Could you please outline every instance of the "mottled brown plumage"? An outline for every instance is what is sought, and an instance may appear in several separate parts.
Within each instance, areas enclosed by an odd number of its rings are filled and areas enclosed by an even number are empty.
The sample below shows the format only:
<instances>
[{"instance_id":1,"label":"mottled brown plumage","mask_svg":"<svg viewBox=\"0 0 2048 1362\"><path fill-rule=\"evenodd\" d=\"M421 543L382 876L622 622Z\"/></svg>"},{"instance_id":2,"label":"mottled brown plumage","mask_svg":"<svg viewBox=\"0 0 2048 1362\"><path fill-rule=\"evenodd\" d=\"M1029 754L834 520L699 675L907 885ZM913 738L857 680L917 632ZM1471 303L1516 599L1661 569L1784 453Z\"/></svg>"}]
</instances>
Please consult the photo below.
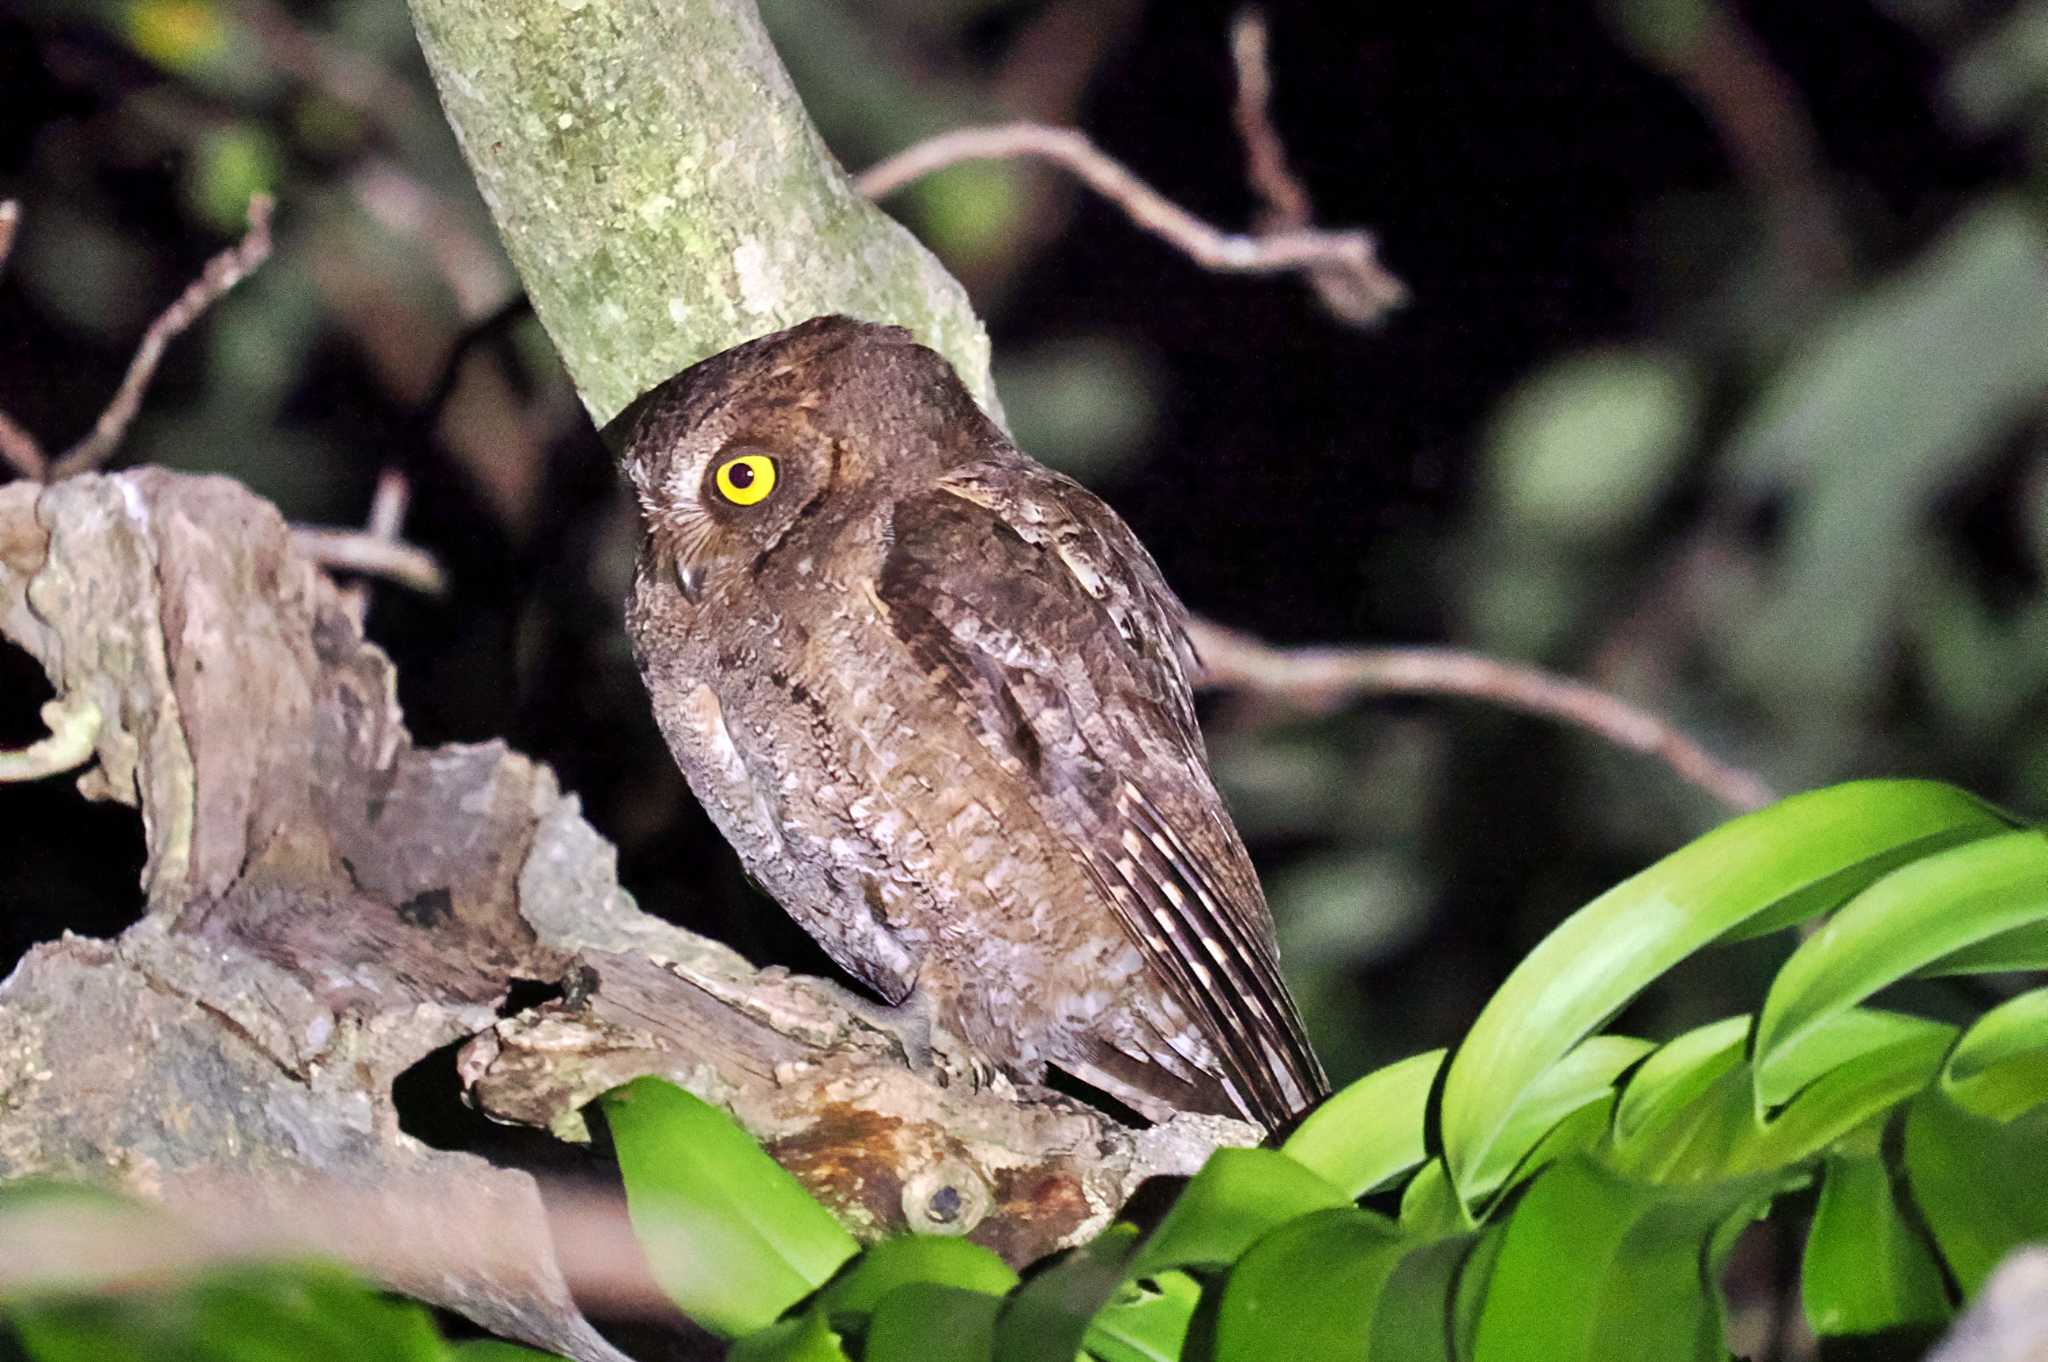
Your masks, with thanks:
<instances>
[{"instance_id":1,"label":"mottled brown plumage","mask_svg":"<svg viewBox=\"0 0 2048 1362\"><path fill-rule=\"evenodd\" d=\"M625 460L647 527L628 623L663 733L689 782L751 872L842 966L894 1004L918 995L944 1028L1016 1076L1033 1080L1052 1064L1157 1117L1174 1108L1239 1114L1273 1126L1321 1094L1324 1083L1280 974L1268 913L1251 864L1212 784L1192 706L1183 610L1130 530L1093 494L1026 457L982 414L946 363L899 329L824 317L709 358L653 391L623 420Z\"/></svg>"}]
</instances>

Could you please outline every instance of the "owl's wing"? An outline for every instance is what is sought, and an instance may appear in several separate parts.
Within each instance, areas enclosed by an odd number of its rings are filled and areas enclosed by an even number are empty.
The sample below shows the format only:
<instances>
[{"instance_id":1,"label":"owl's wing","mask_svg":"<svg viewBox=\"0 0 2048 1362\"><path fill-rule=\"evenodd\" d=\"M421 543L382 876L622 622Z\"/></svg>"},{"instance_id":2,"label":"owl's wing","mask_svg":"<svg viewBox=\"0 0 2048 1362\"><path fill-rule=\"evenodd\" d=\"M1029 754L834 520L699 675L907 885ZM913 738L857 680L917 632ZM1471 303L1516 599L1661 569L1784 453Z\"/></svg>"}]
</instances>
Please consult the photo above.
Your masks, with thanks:
<instances>
[{"instance_id":1,"label":"owl's wing","mask_svg":"<svg viewBox=\"0 0 2048 1362\"><path fill-rule=\"evenodd\" d=\"M1105 505L1073 481L1015 457L999 457L951 470L934 488L902 500L894 511L893 536L877 588L893 628L925 671L942 674L961 696L977 737L1038 790L1122 928L1177 1006L1199 1028L1230 1105L1272 1128L1325 1092L1324 1081L1280 972L1269 914L1248 857L1211 782L1192 701L1185 613L1136 537ZM1146 1057L1159 1096L1184 1101L1189 1055L1156 1035Z\"/></svg>"}]
</instances>

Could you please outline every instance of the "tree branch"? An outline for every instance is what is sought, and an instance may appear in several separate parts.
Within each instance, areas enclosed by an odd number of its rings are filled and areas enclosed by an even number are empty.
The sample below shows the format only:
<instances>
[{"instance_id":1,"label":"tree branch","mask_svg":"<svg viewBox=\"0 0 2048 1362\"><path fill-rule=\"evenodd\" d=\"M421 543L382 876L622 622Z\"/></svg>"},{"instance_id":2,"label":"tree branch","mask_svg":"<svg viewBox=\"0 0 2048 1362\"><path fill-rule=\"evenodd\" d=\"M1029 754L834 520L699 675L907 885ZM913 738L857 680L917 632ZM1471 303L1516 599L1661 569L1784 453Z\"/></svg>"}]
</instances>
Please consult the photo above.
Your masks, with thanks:
<instances>
[{"instance_id":1,"label":"tree branch","mask_svg":"<svg viewBox=\"0 0 2048 1362\"><path fill-rule=\"evenodd\" d=\"M1302 648L1282 650L1202 619L1189 626L1203 668L1198 683L1208 688L1245 690L1281 697L1310 710L1322 710L1356 697L1396 694L1462 696L1573 724L1621 747L1653 757L1730 808L1744 812L1772 802L1777 797L1757 775L1724 762L1664 720L1593 686L1531 667L1461 650L1437 648Z\"/></svg>"},{"instance_id":2,"label":"tree branch","mask_svg":"<svg viewBox=\"0 0 2048 1362\"><path fill-rule=\"evenodd\" d=\"M651 0L569 5L552 0L410 0L414 24L449 120L535 308L600 427L639 394L697 360L748 338L830 311L902 324L949 357L984 405L994 410L986 337L958 285L912 236L856 194L820 142L749 0L713 0L687 5Z\"/></svg>"},{"instance_id":3,"label":"tree branch","mask_svg":"<svg viewBox=\"0 0 2048 1362\"><path fill-rule=\"evenodd\" d=\"M55 460L48 471L52 479L62 479L100 466L114 453L140 408L141 401L169 342L191 326L213 304L267 259L271 251L270 218L274 203L268 195L258 194L249 201L248 230L240 243L209 260L201 275L150 324L115 394L96 422L93 430Z\"/></svg>"},{"instance_id":4,"label":"tree branch","mask_svg":"<svg viewBox=\"0 0 2048 1362\"><path fill-rule=\"evenodd\" d=\"M576 1135L584 1102L630 1077L656 1072L725 1107L858 1233L873 1237L917 1225L963 1233L1021 1263L1095 1230L1148 1175L1191 1172L1217 1144L1256 1139L1242 1123L1190 1116L1140 1133L1049 1091L939 1084L826 984L748 965L736 952L640 912L616 882L613 854L547 772L499 744L416 748L397 709L392 666L363 636L337 588L299 555L278 512L229 480L144 470L0 487L0 632L39 659L66 707L101 713L81 790L142 809L147 915L113 942L68 938L33 948L0 991L0 1180L40 1175L112 1183L154 1200L225 1178L272 1209L251 1226L275 1228L316 1193L405 1200L434 1185L433 1236L398 1253L378 1235L336 1247L396 1289L463 1312L492 1330L584 1358L618 1360L575 1309L536 1185L527 1174L424 1146L402 1133L391 1085L436 1050L463 1043L458 1069L470 1099L494 1116ZM498 1013L516 979L562 983L565 996L508 1018Z\"/></svg>"}]
</instances>

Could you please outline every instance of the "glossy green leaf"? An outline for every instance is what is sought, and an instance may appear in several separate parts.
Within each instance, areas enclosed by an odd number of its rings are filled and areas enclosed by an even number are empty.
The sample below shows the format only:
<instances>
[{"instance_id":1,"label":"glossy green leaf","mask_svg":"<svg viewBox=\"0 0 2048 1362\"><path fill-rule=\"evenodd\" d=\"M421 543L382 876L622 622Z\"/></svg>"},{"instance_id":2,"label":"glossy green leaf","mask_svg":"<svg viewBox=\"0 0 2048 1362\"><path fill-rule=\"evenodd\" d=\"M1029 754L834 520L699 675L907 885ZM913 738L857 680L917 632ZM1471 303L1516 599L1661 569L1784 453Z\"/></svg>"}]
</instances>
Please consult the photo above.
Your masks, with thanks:
<instances>
[{"instance_id":1,"label":"glossy green leaf","mask_svg":"<svg viewBox=\"0 0 2048 1362\"><path fill-rule=\"evenodd\" d=\"M798 1316L778 1322L735 1341L726 1352L726 1362L848 1362L847 1354L821 1312L807 1310Z\"/></svg>"},{"instance_id":2,"label":"glossy green leaf","mask_svg":"<svg viewBox=\"0 0 2048 1362\"><path fill-rule=\"evenodd\" d=\"M1421 1167L1404 1188L1399 1211L1399 1223L1404 1232L1416 1238L1433 1238L1466 1233L1475 1228L1475 1221L1452 1187L1441 1159L1432 1159Z\"/></svg>"},{"instance_id":3,"label":"glossy green leaf","mask_svg":"<svg viewBox=\"0 0 2048 1362\"><path fill-rule=\"evenodd\" d=\"M1942 1077L1950 1100L1977 1114L2004 1122L2048 1102L2048 987L2019 994L1987 1012L1961 1036L1948 1059Z\"/></svg>"},{"instance_id":4,"label":"glossy green leaf","mask_svg":"<svg viewBox=\"0 0 2048 1362\"><path fill-rule=\"evenodd\" d=\"M2012 972L2048 969L2048 920L2034 922L1990 937L1935 960L1920 971L1921 975L1934 976Z\"/></svg>"},{"instance_id":5,"label":"glossy green leaf","mask_svg":"<svg viewBox=\"0 0 2048 1362\"><path fill-rule=\"evenodd\" d=\"M863 1362L989 1362L993 1355L996 1321L1005 1301L983 1293L935 1283L917 1282L901 1286L880 1299L870 1316L862 1354Z\"/></svg>"},{"instance_id":6,"label":"glossy green leaf","mask_svg":"<svg viewBox=\"0 0 2048 1362\"><path fill-rule=\"evenodd\" d=\"M2005 1255L2022 1244L2048 1239L2048 1193L2044 1193L2043 1169L2048 1169L2048 1109L2006 1123L1977 1115L1952 1104L1937 1087L1921 1095L1909 1109L1905 1126L1904 1158L1909 1190L1948 1267L1967 1297L1975 1294Z\"/></svg>"},{"instance_id":7,"label":"glossy green leaf","mask_svg":"<svg viewBox=\"0 0 2048 1362\"><path fill-rule=\"evenodd\" d=\"M1132 1269L1136 1277L1179 1266L1221 1267L1235 1261L1256 1239L1275 1226L1314 1211L1350 1205L1350 1197L1288 1156L1276 1150L1227 1148L1217 1150L1190 1180L1146 1242Z\"/></svg>"},{"instance_id":8,"label":"glossy green leaf","mask_svg":"<svg viewBox=\"0 0 2048 1362\"><path fill-rule=\"evenodd\" d=\"M1579 1159L1557 1164L1539 1175L1512 1209L1479 1315L1474 1362L1600 1362L1652 1358L1665 1362L1725 1358L1716 1254L1732 1238L1722 1231L1766 1205L1776 1183L1770 1179L1746 1179L1683 1189L1629 1182Z\"/></svg>"},{"instance_id":9,"label":"glossy green leaf","mask_svg":"<svg viewBox=\"0 0 2048 1362\"><path fill-rule=\"evenodd\" d=\"M1852 1137L1919 1092L1933 1077L1954 1037L1953 1027L1900 1014L1854 1009L1819 1026L1801 1052L1816 1075L1789 1105L1769 1120L1758 1115L1737 1029L1723 1022L1683 1037L1685 1053L1653 1069L1655 1057L1638 1070L1636 1080L1648 1079L1653 1089L1631 1105L1627 1092L1602 1161L1626 1177L1666 1183L1703 1182L1796 1167ZM1814 1062L1824 1057L1834 1066L1822 1072Z\"/></svg>"},{"instance_id":10,"label":"glossy green leaf","mask_svg":"<svg viewBox=\"0 0 2048 1362\"><path fill-rule=\"evenodd\" d=\"M1282 1151L1352 1198L1360 1196L1420 1164L1425 1157L1425 1124L1428 1096L1447 1052L1440 1049L1407 1058L1363 1076L1319 1105L1281 1146Z\"/></svg>"},{"instance_id":11,"label":"glossy green leaf","mask_svg":"<svg viewBox=\"0 0 2048 1362\"><path fill-rule=\"evenodd\" d=\"M1410 1245L1388 1221L1362 1210L1349 1207L1318 1212L1279 1227L1253 1245L1233 1267L1223 1285L1216 1316L1215 1355L1231 1362L1291 1362L1303 1358L1358 1358L1366 1355L1374 1308L1387 1281L1399 1267Z\"/></svg>"},{"instance_id":12,"label":"glossy green leaf","mask_svg":"<svg viewBox=\"0 0 2048 1362\"><path fill-rule=\"evenodd\" d=\"M1008 1298L995 1320L993 1356L996 1362L1073 1362L1097 1317L1124 1286L1140 1245L1137 1227L1118 1224L1068 1254L1052 1266L1034 1276Z\"/></svg>"},{"instance_id":13,"label":"glossy green leaf","mask_svg":"<svg viewBox=\"0 0 2048 1362\"><path fill-rule=\"evenodd\" d=\"M825 1283L857 1251L857 1244L807 1192L723 1112L661 1079L646 1077L612 1090L601 1099L617 1151L631 1221L656 1280L677 1306L706 1328L730 1336L745 1335L773 1323L787 1308Z\"/></svg>"},{"instance_id":14,"label":"glossy green leaf","mask_svg":"<svg viewBox=\"0 0 2048 1362\"><path fill-rule=\"evenodd\" d=\"M1831 908L1904 859L2009 829L2011 822L1964 792L1930 782L1872 780L1802 794L1724 825L1601 896L1569 918L1530 954L1496 993L1450 1061L1441 1101L1441 1138L1454 1183L1462 1190L1481 1167L1513 1166L1521 1151L1496 1149L1508 1126L1546 1070L1672 966L1703 946L1747 927L1778 926Z\"/></svg>"},{"instance_id":15,"label":"glossy green leaf","mask_svg":"<svg viewBox=\"0 0 2048 1362\"><path fill-rule=\"evenodd\" d=\"M1794 952L1775 979L1760 1013L1752 1052L1758 1100L1765 1108L1779 1104L1796 1092L1804 1074L1796 1055L1799 1045L1816 1027L1890 984L1968 946L2048 918L2048 835L2028 828L1954 847L1895 870L1862 892Z\"/></svg>"},{"instance_id":16,"label":"glossy green leaf","mask_svg":"<svg viewBox=\"0 0 2048 1362\"><path fill-rule=\"evenodd\" d=\"M1944 1280L1930 1248L1905 1220L1895 1199L1890 1172L1879 1157L1829 1158L1802 1265L1801 1286L1806 1316L1815 1334L1822 1336L1866 1334L1945 1321L1950 1312Z\"/></svg>"},{"instance_id":17,"label":"glossy green leaf","mask_svg":"<svg viewBox=\"0 0 2048 1362\"><path fill-rule=\"evenodd\" d=\"M1126 1283L1091 1324L1084 1340L1087 1353L1103 1362L1177 1362L1182 1356L1191 1322L1201 1298L1201 1285L1183 1271L1167 1271L1134 1283Z\"/></svg>"},{"instance_id":18,"label":"glossy green leaf","mask_svg":"<svg viewBox=\"0 0 2048 1362\"><path fill-rule=\"evenodd\" d=\"M1624 1036L1602 1035L1588 1038L1540 1074L1527 1088L1489 1152L1457 1185L1469 1205L1499 1188L1516 1169L1525 1165L1531 1152L1571 1115L1611 1095L1618 1076L1653 1050L1651 1042Z\"/></svg>"},{"instance_id":19,"label":"glossy green leaf","mask_svg":"<svg viewBox=\"0 0 2048 1362\"><path fill-rule=\"evenodd\" d=\"M1887 1042L1856 1055L1811 1083L1775 1117L1749 1131L1728 1154L1720 1171L1729 1176L1793 1167L1824 1151L1873 1122L1883 1120L1893 1108L1913 1098L1935 1080L1957 1033L1953 1026L1897 1014L1887 1014L1897 1022Z\"/></svg>"},{"instance_id":20,"label":"glossy green leaf","mask_svg":"<svg viewBox=\"0 0 2048 1362\"><path fill-rule=\"evenodd\" d=\"M1453 1303L1460 1278L1480 1239L1476 1234L1428 1241L1410 1250L1386 1282L1372 1316L1368 1355L1370 1362L1454 1362Z\"/></svg>"},{"instance_id":21,"label":"glossy green leaf","mask_svg":"<svg viewBox=\"0 0 2048 1362\"><path fill-rule=\"evenodd\" d=\"M1506 1239L1507 1220L1492 1223L1481 1231L1459 1270L1453 1284L1449 1323L1451 1335L1451 1356L1458 1362L1474 1362L1480 1320L1491 1287L1493 1274Z\"/></svg>"},{"instance_id":22,"label":"glossy green leaf","mask_svg":"<svg viewBox=\"0 0 2048 1362\"><path fill-rule=\"evenodd\" d=\"M390 1362L440 1362L446 1350L426 1309L414 1303L389 1300L337 1267L278 1265L213 1271L179 1287L141 1293L11 1301L5 1314L32 1362L357 1362L369 1356Z\"/></svg>"},{"instance_id":23,"label":"glossy green leaf","mask_svg":"<svg viewBox=\"0 0 2048 1362\"><path fill-rule=\"evenodd\" d=\"M864 1316L873 1310L880 1299L902 1285L913 1282L930 1282L1001 1297L1018 1284L1018 1274L990 1249L957 1237L905 1235L872 1245L842 1271L820 1292L815 1306L836 1323L843 1316Z\"/></svg>"},{"instance_id":24,"label":"glossy green leaf","mask_svg":"<svg viewBox=\"0 0 2048 1362\"><path fill-rule=\"evenodd\" d=\"M1613 1122L1613 1143L1625 1152L1686 1113L1726 1072L1743 1063L1743 1052L1749 1027L1749 1017L1739 1016L1699 1027L1659 1047L1630 1076L1622 1091Z\"/></svg>"},{"instance_id":25,"label":"glossy green leaf","mask_svg":"<svg viewBox=\"0 0 2048 1362\"><path fill-rule=\"evenodd\" d=\"M558 1355L499 1340L472 1340L449 1346L448 1356L458 1362L567 1362Z\"/></svg>"}]
</instances>

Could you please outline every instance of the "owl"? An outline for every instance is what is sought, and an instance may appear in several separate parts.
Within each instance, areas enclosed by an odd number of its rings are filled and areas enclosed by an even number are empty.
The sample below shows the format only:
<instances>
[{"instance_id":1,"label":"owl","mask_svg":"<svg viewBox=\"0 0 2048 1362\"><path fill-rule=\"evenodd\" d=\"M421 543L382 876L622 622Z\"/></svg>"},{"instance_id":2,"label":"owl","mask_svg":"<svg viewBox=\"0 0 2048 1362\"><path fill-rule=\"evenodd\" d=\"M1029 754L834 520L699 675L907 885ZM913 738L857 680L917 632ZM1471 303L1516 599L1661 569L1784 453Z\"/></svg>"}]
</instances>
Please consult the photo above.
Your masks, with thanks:
<instances>
[{"instance_id":1,"label":"owl","mask_svg":"<svg viewBox=\"0 0 2048 1362\"><path fill-rule=\"evenodd\" d=\"M1251 863L1212 781L1192 702L1185 611L1129 528L1096 496L1023 454L980 409L945 360L900 329L827 316L707 358L645 395L614 427L646 530L627 611L633 646L663 734L689 784L751 874L848 971L892 1005L911 1006L1013 1078L1036 1082L1052 1066L1156 1120L1178 1110L1235 1115L1274 1128L1323 1094L1326 1084L1280 970L1269 913Z\"/></svg>"}]
</instances>

